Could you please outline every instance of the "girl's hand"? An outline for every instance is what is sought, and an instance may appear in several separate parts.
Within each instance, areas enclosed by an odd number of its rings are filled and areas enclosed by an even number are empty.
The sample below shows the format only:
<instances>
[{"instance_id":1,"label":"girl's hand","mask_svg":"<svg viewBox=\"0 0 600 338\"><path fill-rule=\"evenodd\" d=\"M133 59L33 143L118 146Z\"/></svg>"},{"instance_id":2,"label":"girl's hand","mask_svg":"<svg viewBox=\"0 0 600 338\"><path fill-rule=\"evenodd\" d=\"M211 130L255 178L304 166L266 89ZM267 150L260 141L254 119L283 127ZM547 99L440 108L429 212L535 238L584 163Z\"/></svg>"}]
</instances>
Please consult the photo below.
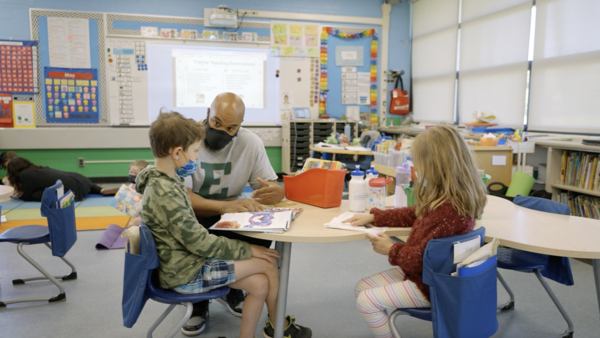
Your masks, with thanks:
<instances>
[{"instance_id":1,"label":"girl's hand","mask_svg":"<svg viewBox=\"0 0 600 338\"><path fill-rule=\"evenodd\" d=\"M250 245L251 249L251 256L254 257L266 260L271 263L276 263L275 258L280 258L280 257L279 253L275 250L256 245Z\"/></svg>"},{"instance_id":2,"label":"girl's hand","mask_svg":"<svg viewBox=\"0 0 600 338\"><path fill-rule=\"evenodd\" d=\"M369 233L367 235L373 246L373 250L378 253L384 255L388 255L390 250L394 243L388 235L382 232L377 235L373 235Z\"/></svg>"},{"instance_id":3,"label":"girl's hand","mask_svg":"<svg viewBox=\"0 0 600 338\"><path fill-rule=\"evenodd\" d=\"M16 190L14 190L14 192L12 196L12 197L17 199L21 197L23 194L23 192Z\"/></svg>"},{"instance_id":4,"label":"girl's hand","mask_svg":"<svg viewBox=\"0 0 600 338\"><path fill-rule=\"evenodd\" d=\"M348 219L343 221L343 223L349 223L353 226L361 226L374 222L374 215L370 214L355 214L354 216Z\"/></svg>"}]
</instances>

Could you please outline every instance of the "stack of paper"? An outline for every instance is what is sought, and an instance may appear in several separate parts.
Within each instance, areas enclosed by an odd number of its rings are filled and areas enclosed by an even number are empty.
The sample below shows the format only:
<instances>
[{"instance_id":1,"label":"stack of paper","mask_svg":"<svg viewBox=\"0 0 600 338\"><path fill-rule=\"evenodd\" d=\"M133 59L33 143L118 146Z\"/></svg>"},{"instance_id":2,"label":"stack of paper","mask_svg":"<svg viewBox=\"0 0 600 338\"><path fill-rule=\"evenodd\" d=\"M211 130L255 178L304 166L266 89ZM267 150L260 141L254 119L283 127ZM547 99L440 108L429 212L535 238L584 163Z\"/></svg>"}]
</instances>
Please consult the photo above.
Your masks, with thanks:
<instances>
[{"instance_id":1,"label":"stack of paper","mask_svg":"<svg viewBox=\"0 0 600 338\"><path fill-rule=\"evenodd\" d=\"M377 234L385 231L388 227L373 227L372 225L358 226L353 226L348 223L344 223L342 222L360 213L346 212L336 217L329 222L324 224L324 227L328 228L332 228L346 230L359 231L369 233L376 235Z\"/></svg>"},{"instance_id":2,"label":"stack of paper","mask_svg":"<svg viewBox=\"0 0 600 338\"><path fill-rule=\"evenodd\" d=\"M280 211L267 210L260 212L230 213L224 214L218 222L209 229L229 231L244 231L253 232L276 233L283 233L288 229L293 217L293 211Z\"/></svg>"}]
</instances>

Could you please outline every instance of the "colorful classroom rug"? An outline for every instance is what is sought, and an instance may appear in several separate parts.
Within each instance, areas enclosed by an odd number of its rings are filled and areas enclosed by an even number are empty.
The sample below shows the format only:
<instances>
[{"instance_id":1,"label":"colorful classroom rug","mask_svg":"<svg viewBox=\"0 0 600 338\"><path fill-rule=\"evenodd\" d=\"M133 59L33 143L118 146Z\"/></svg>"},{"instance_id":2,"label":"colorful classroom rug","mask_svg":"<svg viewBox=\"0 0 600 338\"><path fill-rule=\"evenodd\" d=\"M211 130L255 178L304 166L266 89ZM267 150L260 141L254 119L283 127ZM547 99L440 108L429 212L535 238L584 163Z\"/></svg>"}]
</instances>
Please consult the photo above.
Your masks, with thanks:
<instances>
[{"instance_id":1,"label":"colorful classroom rug","mask_svg":"<svg viewBox=\"0 0 600 338\"><path fill-rule=\"evenodd\" d=\"M97 196L90 195L84 200L76 203L75 213L76 215L76 227L78 231L89 230L102 230L106 229L112 224L123 227L127 224L129 217L109 206L113 197ZM0 233L4 232L5 230L23 225L47 225L47 220L40 213L40 202L7 201L0 204L2 207L2 215L6 216L8 222L0 224Z\"/></svg>"}]
</instances>

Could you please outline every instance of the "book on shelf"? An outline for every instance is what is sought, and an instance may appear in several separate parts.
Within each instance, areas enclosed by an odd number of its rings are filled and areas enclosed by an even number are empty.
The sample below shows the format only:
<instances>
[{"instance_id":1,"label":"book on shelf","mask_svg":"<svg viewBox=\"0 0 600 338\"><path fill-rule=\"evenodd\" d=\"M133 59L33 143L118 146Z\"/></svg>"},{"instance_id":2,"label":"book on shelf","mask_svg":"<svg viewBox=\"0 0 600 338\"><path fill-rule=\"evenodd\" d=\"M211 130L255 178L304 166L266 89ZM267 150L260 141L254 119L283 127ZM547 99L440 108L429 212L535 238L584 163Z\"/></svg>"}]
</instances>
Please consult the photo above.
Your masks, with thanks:
<instances>
[{"instance_id":1,"label":"book on shelf","mask_svg":"<svg viewBox=\"0 0 600 338\"><path fill-rule=\"evenodd\" d=\"M571 151L564 150L561 159L561 168L559 180L560 184L593 191L600 191L600 175L599 154Z\"/></svg>"},{"instance_id":2,"label":"book on shelf","mask_svg":"<svg viewBox=\"0 0 600 338\"><path fill-rule=\"evenodd\" d=\"M596 219L600 220L600 197L594 197L583 194L579 194L571 192L561 192L560 197L560 202L569 206L570 210L572 216L576 216Z\"/></svg>"}]
</instances>

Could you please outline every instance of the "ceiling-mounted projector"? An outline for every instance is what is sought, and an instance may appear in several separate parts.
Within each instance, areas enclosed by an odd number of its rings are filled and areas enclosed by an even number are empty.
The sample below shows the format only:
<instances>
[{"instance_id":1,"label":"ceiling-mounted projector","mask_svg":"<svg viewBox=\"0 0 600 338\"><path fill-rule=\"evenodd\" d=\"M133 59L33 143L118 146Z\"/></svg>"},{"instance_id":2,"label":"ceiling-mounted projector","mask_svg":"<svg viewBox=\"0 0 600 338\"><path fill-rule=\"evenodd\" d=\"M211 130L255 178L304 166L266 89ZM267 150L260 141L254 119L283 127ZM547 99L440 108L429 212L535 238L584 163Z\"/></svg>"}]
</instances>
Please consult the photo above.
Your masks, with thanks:
<instances>
[{"instance_id":1,"label":"ceiling-mounted projector","mask_svg":"<svg viewBox=\"0 0 600 338\"><path fill-rule=\"evenodd\" d=\"M204 26L209 27L214 27L237 28L237 11L231 9L224 5L221 5L216 8L204 8Z\"/></svg>"}]
</instances>

